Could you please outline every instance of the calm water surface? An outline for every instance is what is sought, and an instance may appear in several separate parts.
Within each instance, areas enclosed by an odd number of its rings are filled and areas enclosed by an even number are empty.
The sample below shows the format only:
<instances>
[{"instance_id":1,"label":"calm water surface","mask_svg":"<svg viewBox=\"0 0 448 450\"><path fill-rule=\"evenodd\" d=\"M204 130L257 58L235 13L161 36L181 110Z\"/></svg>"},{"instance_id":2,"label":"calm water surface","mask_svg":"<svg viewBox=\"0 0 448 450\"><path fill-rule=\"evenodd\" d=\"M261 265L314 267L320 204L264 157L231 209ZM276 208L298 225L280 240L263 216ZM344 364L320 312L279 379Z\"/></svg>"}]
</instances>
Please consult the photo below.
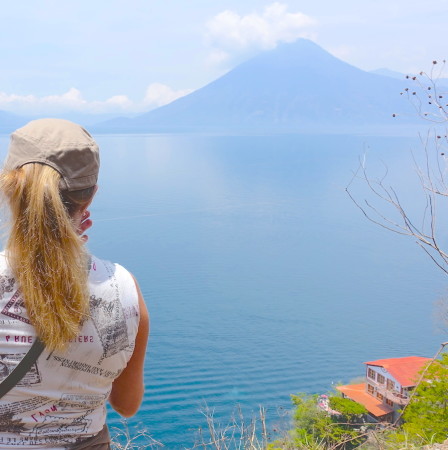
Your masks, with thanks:
<instances>
[{"instance_id":1,"label":"calm water surface","mask_svg":"<svg viewBox=\"0 0 448 450\"><path fill-rule=\"evenodd\" d=\"M403 201L409 210L419 210L410 151L420 147L414 139L334 136L273 136L245 137L155 136L96 136L103 152L99 194L92 208L93 227L88 246L97 256L122 263L137 276L151 313L151 331L145 375L147 392L141 412L128 422L132 428L142 423L155 438L174 450L193 444L196 429L206 424L200 410L206 405L214 409L217 420L225 423L238 403L249 416L262 405L268 408L269 427L273 428L280 420L277 412L290 407L289 394L297 392L326 392L333 383L363 375L363 360L410 355L433 355L446 336L436 333L433 317L434 303L445 291L445 279L414 242L388 232L366 221L343 191L360 156L367 150L374 174L382 173L380 159L388 163L391 181L400 188ZM108 420L112 426L118 423L118 415L111 413ZM1 137L3 151L8 139Z\"/></svg>"}]
</instances>

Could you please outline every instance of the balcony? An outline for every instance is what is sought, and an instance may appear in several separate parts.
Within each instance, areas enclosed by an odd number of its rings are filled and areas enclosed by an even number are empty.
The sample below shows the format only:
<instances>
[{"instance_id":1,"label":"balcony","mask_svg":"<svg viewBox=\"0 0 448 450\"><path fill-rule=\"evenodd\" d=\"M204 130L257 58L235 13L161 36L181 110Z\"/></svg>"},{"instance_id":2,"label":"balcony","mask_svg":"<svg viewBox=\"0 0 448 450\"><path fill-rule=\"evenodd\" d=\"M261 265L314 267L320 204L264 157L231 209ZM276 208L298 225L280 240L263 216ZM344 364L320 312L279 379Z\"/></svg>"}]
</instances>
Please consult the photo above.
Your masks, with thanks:
<instances>
[{"instance_id":1,"label":"balcony","mask_svg":"<svg viewBox=\"0 0 448 450\"><path fill-rule=\"evenodd\" d=\"M374 385L375 389L375 396L377 392L378 393L382 394L384 397L392 401L397 404L401 405L405 405L408 401L410 399L406 396L394 390L389 390L384 386L376 384Z\"/></svg>"}]
</instances>

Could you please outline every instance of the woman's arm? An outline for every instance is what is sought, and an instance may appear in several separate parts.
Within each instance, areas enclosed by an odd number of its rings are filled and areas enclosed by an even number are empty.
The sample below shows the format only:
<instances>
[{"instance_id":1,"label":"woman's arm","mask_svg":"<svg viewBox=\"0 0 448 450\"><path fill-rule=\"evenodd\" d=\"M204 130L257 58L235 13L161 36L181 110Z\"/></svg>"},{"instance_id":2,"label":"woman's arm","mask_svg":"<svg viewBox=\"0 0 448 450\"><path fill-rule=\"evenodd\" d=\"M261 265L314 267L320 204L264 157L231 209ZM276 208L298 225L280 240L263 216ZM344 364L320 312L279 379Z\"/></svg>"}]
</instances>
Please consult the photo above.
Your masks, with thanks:
<instances>
[{"instance_id":1,"label":"woman's arm","mask_svg":"<svg viewBox=\"0 0 448 450\"><path fill-rule=\"evenodd\" d=\"M149 331L149 316L148 311L139 287L134 278L138 294L139 307L140 311L140 319L136 338L134 351L126 367L120 375L114 380L111 393L109 397L109 401L114 410L124 417L131 417L137 412L142 401L144 392L144 382L143 378L144 362Z\"/></svg>"}]
</instances>

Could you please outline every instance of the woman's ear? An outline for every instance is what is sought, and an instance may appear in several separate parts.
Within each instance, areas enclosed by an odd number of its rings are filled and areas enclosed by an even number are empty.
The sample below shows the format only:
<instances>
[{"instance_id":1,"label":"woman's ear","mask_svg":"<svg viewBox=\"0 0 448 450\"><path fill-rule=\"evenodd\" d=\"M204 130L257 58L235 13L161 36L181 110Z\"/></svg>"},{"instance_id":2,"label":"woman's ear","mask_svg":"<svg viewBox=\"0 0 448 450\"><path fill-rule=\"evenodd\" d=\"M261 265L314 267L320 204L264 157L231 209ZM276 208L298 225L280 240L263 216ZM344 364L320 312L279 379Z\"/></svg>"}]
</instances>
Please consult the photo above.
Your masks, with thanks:
<instances>
[{"instance_id":1,"label":"woman's ear","mask_svg":"<svg viewBox=\"0 0 448 450\"><path fill-rule=\"evenodd\" d=\"M86 211L91 204L95 196L97 191L98 191L98 185L95 185L94 188L92 195L88 202L82 206L80 211L82 215L85 211Z\"/></svg>"},{"instance_id":2,"label":"woman's ear","mask_svg":"<svg viewBox=\"0 0 448 450\"><path fill-rule=\"evenodd\" d=\"M81 237L81 238L84 243L88 241L88 235L84 234L93 224L92 220L90 218L90 213L88 209L98 189L96 184L93 193L90 199L86 204L82 206L78 213L78 217L76 222L77 232Z\"/></svg>"}]
</instances>

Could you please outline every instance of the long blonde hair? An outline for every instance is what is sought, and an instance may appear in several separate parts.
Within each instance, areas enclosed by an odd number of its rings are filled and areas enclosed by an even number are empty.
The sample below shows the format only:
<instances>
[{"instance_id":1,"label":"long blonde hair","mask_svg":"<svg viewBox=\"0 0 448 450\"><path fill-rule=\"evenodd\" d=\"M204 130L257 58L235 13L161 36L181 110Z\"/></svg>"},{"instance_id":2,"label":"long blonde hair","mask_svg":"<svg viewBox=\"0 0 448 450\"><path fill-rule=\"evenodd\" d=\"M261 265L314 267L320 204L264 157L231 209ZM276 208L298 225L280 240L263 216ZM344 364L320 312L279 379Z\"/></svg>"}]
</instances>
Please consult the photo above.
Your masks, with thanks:
<instances>
[{"instance_id":1,"label":"long blonde hair","mask_svg":"<svg viewBox=\"0 0 448 450\"><path fill-rule=\"evenodd\" d=\"M60 174L49 166L37 163L32 163L0 175L0 188L4 193L9 204L11 212L11 221L9 238L6 245L6 255L14 275L18 281L29 318L39 337L49 350L63 349L69 340L75 337L83 320L87 317L88 307L87 271L88 255L71 217L90 200L94 192L93 188L72 193L59 191Z\"/></svg>"}]
</instances>

